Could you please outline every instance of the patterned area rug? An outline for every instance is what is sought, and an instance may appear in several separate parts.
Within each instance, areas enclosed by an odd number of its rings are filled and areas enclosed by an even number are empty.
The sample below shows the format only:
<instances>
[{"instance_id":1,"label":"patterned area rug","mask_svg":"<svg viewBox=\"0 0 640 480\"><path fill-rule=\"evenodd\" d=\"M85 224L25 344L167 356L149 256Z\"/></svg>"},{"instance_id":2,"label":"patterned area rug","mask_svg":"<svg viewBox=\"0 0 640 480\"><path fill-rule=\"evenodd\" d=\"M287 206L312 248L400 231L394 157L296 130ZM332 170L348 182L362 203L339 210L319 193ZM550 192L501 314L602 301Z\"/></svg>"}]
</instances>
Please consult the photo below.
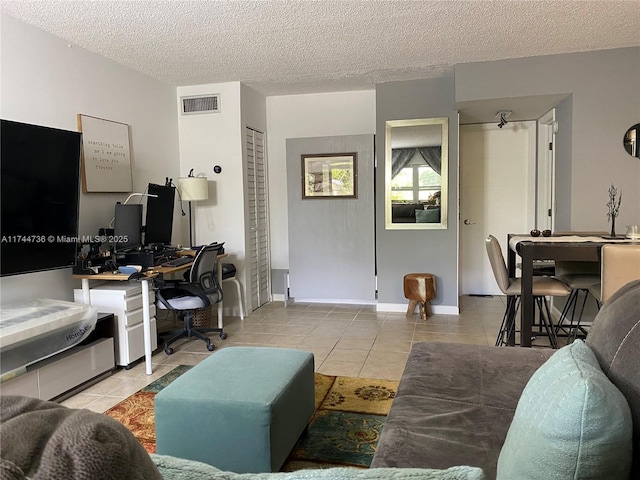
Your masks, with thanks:
<instances>
[{"instance_id":1,"label":"patterned area rug","mask_svg":"<svg viewBox=\"0 0 640 480\"><path fill-rule=\"evenodd\" d=\"M393 381L323 375L315 373L315 402L316 410L311 421L308 435L300 439L282 469L284 471L293 471L305 468L328 468L334 466L348 466L368 468L372 460L381 430L397 390L398 382ZM155 453L154 397L163 388L176 378L188 370L191 366L178 366L173 370L104 413L124 424L144 446L149 453Z\"/></svg>"}]
</instances>

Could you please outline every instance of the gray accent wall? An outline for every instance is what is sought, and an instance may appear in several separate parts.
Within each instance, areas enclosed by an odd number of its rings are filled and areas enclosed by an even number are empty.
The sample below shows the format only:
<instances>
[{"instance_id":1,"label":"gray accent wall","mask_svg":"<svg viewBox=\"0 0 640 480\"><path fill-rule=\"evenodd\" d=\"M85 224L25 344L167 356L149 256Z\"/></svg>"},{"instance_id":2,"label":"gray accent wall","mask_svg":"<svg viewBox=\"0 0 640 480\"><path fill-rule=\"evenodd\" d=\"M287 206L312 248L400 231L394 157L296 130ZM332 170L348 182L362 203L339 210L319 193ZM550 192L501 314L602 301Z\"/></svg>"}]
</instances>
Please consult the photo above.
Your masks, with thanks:
<instances>
[{"instance_id":1,"label":"gray accent wall","mask_svg":"<svg viewBox=\"0 0 640 480\"><path fill-rule=\"evenodd\" d=\"M289 275L290 295L298 300L338 300L348 302L375 303L374 202L374 135L349 135L345 136L286 139L289 242ZM345 153L357 152L357 199L302 199L301 168L301 154Z\"/></svg>"},{"instance_id":2,"label":"gray accent wall","mask_svg":"<svg viewBox=\"0 0 640 480\"><path fill-rule=\"evenodd\" d=\"M555 230L562 231L567 231L571 230L571 212L572 198L571 194L572 176L572 147L573 125L572 121L573 105L573 97L570 95L556 106L556 120L559 126L559 129L556 135L555 154L556 159L555 164L555 182L557 186L555 193L556 203L560 207L555 214Z\"/></svg>"},{"instance_id":3,"label":"gray accent wall","mask_svg":"<svg viewBox=\"0 0 640 480\"><path fill-rule=\"evenodd\" d=\"M458 151L458 118L456 109L453 77L401 82L392 82L376 85L376 147L378 162L376 177L376 224L378 275L378 301L382 304L407 304L403 291L403 276L408 273L430 273L436 276L437 297L430 304L457 308L458 302ZM384 180L385 124L386 120L416 119L433 117L449 117L449 128L448 230L386 230L384 218Z\"/></svg>"},{"instance_id":4,"label":"gray accent wall","mask_svg":"<svg viewBox=\"0 0 640 480\"><path fill-rule=\"evenodd\" d=\"M580 230L609 230L606 215L607 189L612 182L624 192L623 201L617 223L622 228L628 224L637 224L640 218L640 161L627 154L622 145L622 139L628 128L640 121L640 47L618 49L487 62L460 64L455 66L455 92L457 102L538 95L570 94L571 98L566 104L560 105L558 118L560 133L570 129L571 143L559 145L556 156L558 178L556 183L558 227Z\"/></svg>"}]
</instances>

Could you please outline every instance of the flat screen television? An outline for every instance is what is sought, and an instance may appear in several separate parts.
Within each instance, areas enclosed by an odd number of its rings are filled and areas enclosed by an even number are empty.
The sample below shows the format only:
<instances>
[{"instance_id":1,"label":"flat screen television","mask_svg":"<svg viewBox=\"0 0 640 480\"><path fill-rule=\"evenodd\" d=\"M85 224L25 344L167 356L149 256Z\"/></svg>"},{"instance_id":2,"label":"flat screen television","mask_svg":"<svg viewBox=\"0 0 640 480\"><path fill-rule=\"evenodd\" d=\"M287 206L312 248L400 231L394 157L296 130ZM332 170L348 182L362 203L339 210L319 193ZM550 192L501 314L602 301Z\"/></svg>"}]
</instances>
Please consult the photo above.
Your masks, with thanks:
<instances>
[{"instance_id":1,"label":"flat screen television","mask_svg":"<svg viewBox=\"0 0 640 480\"><path fill-rule=\"evenodd\" d=\"M6 276L69 267L75 263L79 215L79 182L81 146L81 133L11 121L2 119L0 125L1 212L0 223L0 275Z\"/></svg>"},{"instance_id":2,"label":"flat screen television","mask_svg":"<svg viewBox=\"0 0 640 480\"><path fill-rule=\"evenodd\" d=\"M164 244L171 244L174 208L175 191L175 187L168 185L159 185L151 183L148 186L148 194L156 196L147 198L146 220L145 231L145 245Z\"/></svg>"}]
</instances>

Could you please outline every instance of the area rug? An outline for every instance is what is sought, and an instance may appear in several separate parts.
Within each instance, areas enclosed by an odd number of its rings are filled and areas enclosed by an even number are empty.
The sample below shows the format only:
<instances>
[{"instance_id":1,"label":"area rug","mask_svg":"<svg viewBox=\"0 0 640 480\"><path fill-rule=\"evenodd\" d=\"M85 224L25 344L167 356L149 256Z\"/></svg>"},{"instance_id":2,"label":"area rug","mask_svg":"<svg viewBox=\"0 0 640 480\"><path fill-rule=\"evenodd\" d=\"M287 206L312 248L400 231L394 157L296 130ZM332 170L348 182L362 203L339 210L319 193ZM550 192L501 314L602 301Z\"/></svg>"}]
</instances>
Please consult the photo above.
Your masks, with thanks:
<instances>
[{"instance_id":1,"label":"area rug","mask_svg":"<svg viewBox=\"0 0 640 480\"><path fill-rule=\"evenodd\" d=\"M284 471L292 471L308 468L326 468L334 466L347 466L368 468L371 463L381 430L397 390L398 382L394 381L336 376L329 376L315 373L315 411L310 424L308 435L300 439L282 469ZM181 365L171 371L110 409L105 413L124 424L150 453L155 453L154 397L163 388L192 367Z\"/></svg>"}]
</instances>

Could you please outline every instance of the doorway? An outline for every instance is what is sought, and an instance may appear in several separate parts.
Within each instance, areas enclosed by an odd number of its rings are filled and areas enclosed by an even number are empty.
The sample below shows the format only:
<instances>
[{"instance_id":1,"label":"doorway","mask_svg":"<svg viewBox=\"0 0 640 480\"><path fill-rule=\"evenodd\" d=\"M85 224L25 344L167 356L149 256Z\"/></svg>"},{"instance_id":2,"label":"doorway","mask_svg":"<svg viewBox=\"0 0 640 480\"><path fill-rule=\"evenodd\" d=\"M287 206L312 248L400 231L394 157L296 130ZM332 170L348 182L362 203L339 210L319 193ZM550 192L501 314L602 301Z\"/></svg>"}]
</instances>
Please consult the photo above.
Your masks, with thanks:
<instances>
[{"instance_id":1,"label":"doorway","mask_svg":"<svg viewBox=\"0 0 640 480\"><path fill-rule=\"evenodd\" d=\"M506 259L507 233L525 233L532 229L535 223L536 121L511 122L501 128L494 124L460 125L460 132L460 295L478 294L485 295L501 295L487 258L485 240L488 235L494 235L500 242Z\"/></svg>"}]
</instances>

